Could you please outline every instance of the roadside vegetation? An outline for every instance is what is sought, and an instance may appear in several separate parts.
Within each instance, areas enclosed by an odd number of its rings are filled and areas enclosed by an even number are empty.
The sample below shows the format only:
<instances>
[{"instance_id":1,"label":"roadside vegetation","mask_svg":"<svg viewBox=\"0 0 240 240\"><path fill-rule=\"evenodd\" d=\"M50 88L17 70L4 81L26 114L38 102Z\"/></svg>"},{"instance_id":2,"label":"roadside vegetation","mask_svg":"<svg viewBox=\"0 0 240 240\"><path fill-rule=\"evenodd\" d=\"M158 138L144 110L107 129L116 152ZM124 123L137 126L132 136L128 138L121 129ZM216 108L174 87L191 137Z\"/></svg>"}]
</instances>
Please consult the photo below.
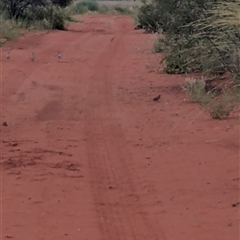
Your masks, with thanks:
<instances>
[{"instance_id":1,"label":"roadside vegetation","mask_svg":"<svg viewBox=\"0 0 240 240\"><path fill-rule=\"evenodd\" d=\"M5 42L14 38L18 36L24 29L33 30L37 29L39 30L48 29L52 29L65 30L68 22L73 20L71 19L72 11L71 6L72 0L0 0L0 22L1 20L0 29L0 46L4 44Z\"/></svg>"},{"instance_id":2,"label":"roadside vegetation","mask_svg":"<svg viewBox=\"0 0 240 240\"><path fill-rule=\"evenodd\" d=\"M65 30L70 21L75 21L74 15L81 14L91 13L114 14L131 14L136 11L137 7L134 1L128 2L105 1L87 0L81 0L77 1L69 0L0 0L0 46L4 44L5 42L18 36L24 29L31 30L55 30L53 29L61 30Z\"/></svg>"},{"instance_id":3,"label":"roadside vegetation","mask_svg":"<svg viewBox=\"0 0 240 240\"><path fill-rule=\"evenodd\" d=\"M64 30L66 26L66 21L71 20L70 15L71 13L68 7L72 0L39 0L41 1L33 0L2 0L0 12L2 23L9 22L15 22L15 27L32 29L30 28L45 29L55 29Z\"/></svg>"},{"instance_id":4,"label":"roadside vegetation","mask_svg":"<svg viewBox=\"0 0 240 240\"><path fill-rule=\"evenodd\" d=\"M158 39L155 40L153 46L153 52L162 53L163 57L161 62L165 65L164 72L171 74L195 74L201 77L187 78L185 83L182 87L185 91L191 101L200 103L203 109L210 114L211 118L222 119L228 116L235 108L239 107L240 99L240 2L237 0L222 1L210 0L151 0L149 1L144 1L138 13L137 17L138 27L144 29L149 33L153 32L158 33Z\"/></svg>"},{"instance_id":5,"label":"roadside vegetation","mask_svg":"<svg viewBox=\"0 0 240 240\"><path fill-rule=\"evenodd\" d=\"M75 8L75 12L79 14L90 13L95 13L93 12L104 14L132 14L137 11L138 7L138 4L133 4L136 2L132 1L104 1L98 0L100 1L88 0L81 0L76 3Z\"/></svg>"}]
</instances>

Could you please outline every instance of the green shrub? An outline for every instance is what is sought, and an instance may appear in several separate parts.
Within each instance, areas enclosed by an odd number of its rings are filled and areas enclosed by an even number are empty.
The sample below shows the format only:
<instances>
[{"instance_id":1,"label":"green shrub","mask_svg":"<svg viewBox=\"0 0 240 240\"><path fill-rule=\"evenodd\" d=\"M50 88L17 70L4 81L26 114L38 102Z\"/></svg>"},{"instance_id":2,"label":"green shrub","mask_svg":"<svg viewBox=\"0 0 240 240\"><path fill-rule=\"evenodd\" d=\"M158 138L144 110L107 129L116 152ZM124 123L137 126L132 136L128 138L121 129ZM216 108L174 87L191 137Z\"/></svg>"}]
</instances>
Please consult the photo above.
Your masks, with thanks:
<instances>
[{"instance_id":1,"label":"green shrub","mask_svg":"<svg viewBox=\"0 0 240 240\"><path fill-rule=\"evenodd\" d=\"M163 47L164 47L162 42L162 38L159 37L155 39L153 45L153 50L152 48L153 52L154 53L163 53L164 51Z\"/></svg>"},{"instance_id":2,"label":"green shrub","mask_svg":"<svg viewBox=\"0 0 240 240\"><path fill-rule=\"evenodd\" d=\"M194 35L194 39L201 37L202 41L201 51L208 49L207 54L207 58L212 58L212 65L210 65L208 69L219 72L230 72L237 75L240 73L240 1L228 0L230 1L220 1L214 5L210 12L208 17L192 24L193 28L198 28L199 32Z\"/></svg>"},{"instance_id":3,"label":"green shrub","mask_svg":"<svg viewBox=\"0 0 240 240\"><path fill-rule=\"evenodd\" d=\"M148 32L161 32L165 37L157 44L161 49L156 49L156 41L154 44L155 51L163 51L165 64L165 73L171 73L198 72L205 72L209 74L222 74L226 72L230 72L236 74L240 71L240 2L233 0L224 1L216 0L209 1L207 0L190 0L182 1L179 7L175 6L177 1L159 0L152 0L149 2L143 2L143 6L141 6L137 17L138 23Z\"/></svg>"},{"instance_id":4,"label":"green shrub","mask_svg":"<svg viewBox=\"0 0 240 240\"><path fill-rule=\"evenodd\" d=\"M30 28L47 29L53 29L64 30L66 27L66 22L70 19L69 12L67 12L65 8L63 8L56 6L47 7L39 6L40 7L30 8L26 9L22 14L20 19L17 21L24 27Z\"/></svg>"},{"instance_id":5,"label":"green shrub","mask_svg":"<svg viewBox=\"0 0 240 240\"><path fill-rule=\"evenodd\" d=\"M3 38L0 44L1 45L3 45L5 42L5 40L3 39L10 40L16 37L20 34L20 29L15 22L16 21L11 20L7 20L2 16L0 16L0 23L1 21L0 28L0 37Z\"/></svg>"},{"instance_id":6,"label":"green shrub","mask_svg":"<svg viewBox=\"0 0 240 240\"><path fill-rule=\"evenodd\" d=\"M31 24L32 23L36 21L40 21L44 19L47 19L50 13L46 7L40 6L36 7L32 6L30 6L24 10L19 17L18 22L21 21L25 23L27 25L25 26L30 26Z\"/></svg>"},{"instance_id":7,"label":"green shrub","mask_svg":"<svg viewBox=\"0 0 240 240\"><path fill-rule=\"evenodd\" d=\"M71 15L73 13L71 7L67 7L63 8L65 6L71 3L71 0L58 0L51 2L51 0L41 0L37 1L33 0L3 0L4 5L7 12L8 19L14 19L21 27L25 27L29 29L37 28L38 29L55 29L64 30L66 26L66 22L72 20Z\"/></svg>"},{"instance_id":8,"label":"green shrub","mask_svg":"<svg viewBox=\"0 0 240 240\"><path fill-rule=\"evenodd\" d=\"M215 95L211 92L206 92L205 87L206 83L204 78L187 78L185 83L182 85L183 89L190 100L194 102L199 103L203 106L205 106L211 102Z\"/></svg>"},{"instance_id":9,"label":"green shrub","mask_svg":"<svg viewBox=\"0 0 240 240\"><path fill-rule=\"evenodd\" d=\"M64 11L64 10L59 7L58 7L54 8L54 9L52 13L51 19L52 29L65 30L65 21L66 17Z\"/></svg>"},{"instance_id":10,"label":"green shrub","mask_svg":"<svg viewBox=\"0 0 240 240\"><path fill-rule=\"evenodd\" d=\"M114 8L118 13L125 14L130 14L131 12L127 7L119 6L115 6Z\"/></svg>"},{"instance_id":11,"label":"green shrub","mask_svg":"<svg viewBox=\"0 0 240 240\"><path fill-rule=\"evenodd\" d=\"M228 89L218 98L214 99L214 101L210 101L212 102L206 106L205 109L213 119L223 119L229 116L232 111L237 107L239 106L239 101L240 99L239 92L237 93L232 89Z\"/></svg>"},{"instance_id":12,"label":"green shrub","mask_svg":"<svg viewBox=\"0 0 240 240\"><path fill-rule=\"evenodd\" d=\"M61 7L66 7L70 5L73 1L74 0L51 0L53 4Z\"/></svg>"},{"instance_id":13,"label":"green shrub","mask_svg":"<svg viewBox=\"0 0 240 240\"><path fill-rule=\"evenodd\" d=\"M98 11L99 7L99 4L97 2L93 1L88 1L87 4L89 11Z\"/></svg>"},{"instance_id":14,"label":"green shrub","mask_svg":"<svg viewBox=\"0 0 240 240\"><path fill-rule=\"evenodd\" d=\"M206 82L205 78L187 78L185 83L182 86L182 87L189 99L193 102L199 103L205 112L206 112L214 119L222 119L228 117L233 110L240 105L240 85L236 85L236 82L232 81L231 87L224 87L221 92L222 93L217 94L215 93L216 87L211 90L212 91L206 92Z\"/></svg>"},{"instance_id":15,"label":"green shrub","mask_svg":"<svg viewBox=\"0 0 240 240\"><path fill-rule=\"evenodd\" d=\"M108 12L109 10L109 8L105 5L101 5L103 4L99 5L99 7L98 12L103 14Z\"/></svg>"},{"instance_id":16,"label":"green shrub","mask_svg":"<svg viewBox=\"0 0 240 240\"><path fill-rule=\"evenodd\" d=\"M78 14L82 14L88 12L88 7L82 4L78 4L78 6L76 8L75 12Z\"/></svg>"},{"instance_id":17,"label":"green shrub","mask_svg":"<svg viewBox=\"0 0 240 240\"><path fill-rule=\"evenodd\" d=\"M77 13L81 14L86 12L89 11L98 11L99 9L99 4L95 1L87 0L85 1L81 1L77 3L75 9L76 13Z\"/></svg>"},{"instance_id":18,"label":"green shrub","mask_svg":"<svg viewBox=\"0 0 240 240\"><path fill-rule=\"evenodd\" d=\"M160 28L164 33L169 32L177 34L189 34L193 29L189 28L183 30L181 27L191 22L203 18L203 9L210 9L211 5L208 0L195 1L193 0L182 0L180 5L177 9L176 4L177 1L161 0L154 0L148 1L144 0L142 5L139 10L137 18L138 19L138 23L142 25L145 30L157 32Z\"/></svg>"},{"instance_id":19,"label":"green shrub","mask_svg":"<svg viewBox=\"0 0 240 240\"><path fill-rule=\"evenodd\" d=\"M144 5L140 7L139 11L137 15L137 20L138 24L142 26L142 28L149 32L157 32L160 26L162 27L160 23L161 18L160 16L161 14L157 4L154 2L148 3L144 2Z\"/></svg>"},{"instance_id":20,"label":"green shrub","mask_svg":"<svg viewBox=\"0 0 240 240\"><path fill-rule=\"evenodd\" d=\"M0 14L2 14L4 12L5 8L4 2L2 1L0 1Z\"/></svg>"}]
</instances>

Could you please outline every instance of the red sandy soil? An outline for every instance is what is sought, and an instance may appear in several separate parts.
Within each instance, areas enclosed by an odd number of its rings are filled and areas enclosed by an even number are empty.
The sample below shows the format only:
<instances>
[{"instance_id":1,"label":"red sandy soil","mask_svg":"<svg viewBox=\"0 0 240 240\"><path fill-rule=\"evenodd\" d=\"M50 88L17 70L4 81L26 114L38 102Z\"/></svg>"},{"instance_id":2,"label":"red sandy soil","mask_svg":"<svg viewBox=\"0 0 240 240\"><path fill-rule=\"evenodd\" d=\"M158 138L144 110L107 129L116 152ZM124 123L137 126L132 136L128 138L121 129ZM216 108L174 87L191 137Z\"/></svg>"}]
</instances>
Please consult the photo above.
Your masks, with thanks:
<instances>
[{"instance_id":1,"label":"red sandy soil","mask_svg":"<svg viewBox=\"0 0 240 240\"><path fill-rule=\"evenodd\" d=\"M159 74L155 72L160 56L151 53L152 42L154 37L135 30L132 18L125 16L90 16L84 16L84 23L72 23L67 31L57 31L49 33L33 33L23 36L4 47L1 53L2 79L2 122L7 122L7 126L1 126L2 145L1 162L2 178L1 239L10 238L18 240L59 240L63 239L84 240L239 240L239 205L231 206L239 201L239 122L237 116L221 121L213 120L201 110L197 104L190 103L177 85L184 81L184 77ZM11 59L7 60L5 56L9 47L12 47ZM56 54L58 50L62 52L62 59L58 62ZM151 101L160 92L162 96L158 102ZM36 61L31 63L30 58L32 51L36 56Z\"/></svg>"}]
</instances>

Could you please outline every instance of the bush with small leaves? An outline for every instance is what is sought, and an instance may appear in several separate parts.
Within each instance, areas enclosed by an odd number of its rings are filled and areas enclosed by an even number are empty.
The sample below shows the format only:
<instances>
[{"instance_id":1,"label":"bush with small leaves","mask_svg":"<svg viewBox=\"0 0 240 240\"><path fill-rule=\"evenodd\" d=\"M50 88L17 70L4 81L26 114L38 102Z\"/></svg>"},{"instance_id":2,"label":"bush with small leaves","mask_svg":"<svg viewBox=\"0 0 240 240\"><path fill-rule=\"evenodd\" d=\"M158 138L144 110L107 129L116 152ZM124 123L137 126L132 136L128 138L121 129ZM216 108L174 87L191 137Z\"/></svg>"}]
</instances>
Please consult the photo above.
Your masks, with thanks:
<instances>
[{"instance_id":1,"label":"bush with small leaves","mask_svg":"<svg viewBox=\"0 0 240 240\"><path fill-rule=\"evenodd\" d=\"M63 9L59 7L54 7L53 10L51 18L52 29L63 30L65 30L65 21L66 17L65 13Z\"/></svg>"},{"instance_id":2,"label":"bush with small leaves","mask_svg":"<svg viewBox=\"0 0 240 240\"><path fill-rule=\"evenodd\" d=\"M86 13L88 11L98 11L99 9L99 5L96 1L88 0L85 1L81 1L77 3L76 2L75 12L81 14Z\"/></svg>"},{"instance_id":3,"label":"bush with small leaves","mask_svg":"<svg viewBox=\"0 0 240 240\"><path fill-rule=\"evenodd\" d=\"M206 83L204 78L203 77L201 78L187 78L185 82L182 86L182 87L189 99L193 102L200 103L200 105L204 106L210 103L213 98L214 100L214 93L208 92L208 94L205 90Z\"/></svg>"},{"instance_id":4,"label":"bush with small leaves","mask_svg":"<svg viewBox=\"0 0 240 240\"><path fill-rule=\"evenodd\" d=\"M65 7L70 5L73 1L74 0L52 0L53 5L56 5L61 7Z\"/></svg>"}]
</instances>

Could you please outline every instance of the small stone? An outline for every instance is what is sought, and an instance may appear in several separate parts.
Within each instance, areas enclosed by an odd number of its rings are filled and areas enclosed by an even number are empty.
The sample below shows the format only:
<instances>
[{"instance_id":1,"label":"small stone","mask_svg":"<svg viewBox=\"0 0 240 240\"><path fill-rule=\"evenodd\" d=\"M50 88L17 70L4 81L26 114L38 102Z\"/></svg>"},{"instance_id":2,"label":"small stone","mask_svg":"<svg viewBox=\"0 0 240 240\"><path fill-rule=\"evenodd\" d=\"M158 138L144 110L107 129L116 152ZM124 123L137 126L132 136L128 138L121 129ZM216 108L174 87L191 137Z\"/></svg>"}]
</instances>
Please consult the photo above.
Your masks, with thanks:
<instances>
[{"instance_id":1,"label":"small stone","mask_svg":"<svg viewBox=\"0 0 240 240\"><path fill-rule=\"evenodd\" d=\"M8 126L7 122L3 122L2 125L3 126Z\"/></svg>"}]
</instances>

